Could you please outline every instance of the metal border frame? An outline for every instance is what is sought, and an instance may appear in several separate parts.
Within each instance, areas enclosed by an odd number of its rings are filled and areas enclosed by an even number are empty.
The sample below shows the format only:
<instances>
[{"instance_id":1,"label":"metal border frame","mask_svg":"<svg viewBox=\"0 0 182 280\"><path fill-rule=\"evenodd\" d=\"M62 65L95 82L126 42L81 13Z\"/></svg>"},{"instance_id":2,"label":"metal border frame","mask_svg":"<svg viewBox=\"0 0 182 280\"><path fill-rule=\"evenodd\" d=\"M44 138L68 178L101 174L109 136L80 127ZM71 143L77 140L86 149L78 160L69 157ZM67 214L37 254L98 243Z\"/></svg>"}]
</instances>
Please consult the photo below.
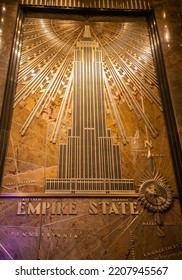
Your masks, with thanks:
<instances>
[{"instance_id":1,"label":"metal border frame","mask_svg":"<svg viewBox=\"0 0 182 280\"><path fill-rule=\"evenodd\" d=\"M149 31L151 43L152 50L155 62L155 63L159 85L159 88L161 97L164 114L165 121L167 129L168 137L169 144L171 153L175 176L176 176L176 181L178 189L181 206L182 207L182 163L181 147L177 127L175 116L170 93L164 61L161 45L160 38L158 30L154 11L152 11L148 19L149 27Z\"/></svg>"},{"instance_id":2,"label":"metal border frame","mask_svg":"<svg viewBox=\"0 0 182 280\"><path fill-rule=\"evenodd\" d=\"M9 134L11 123L13 111L13 105L17 79L19 62L20 58L20 53L21 49L20 44L22 40L22 26L24 14L22 10L19 5L17 13L17 17L12 45L9 64L8 69L6 80L3 103L2 108L2 112L0 122L0 184L1 184L3 172L4 163L7 150L7 146L9 137Z\"/></svg>"}]
</instances>

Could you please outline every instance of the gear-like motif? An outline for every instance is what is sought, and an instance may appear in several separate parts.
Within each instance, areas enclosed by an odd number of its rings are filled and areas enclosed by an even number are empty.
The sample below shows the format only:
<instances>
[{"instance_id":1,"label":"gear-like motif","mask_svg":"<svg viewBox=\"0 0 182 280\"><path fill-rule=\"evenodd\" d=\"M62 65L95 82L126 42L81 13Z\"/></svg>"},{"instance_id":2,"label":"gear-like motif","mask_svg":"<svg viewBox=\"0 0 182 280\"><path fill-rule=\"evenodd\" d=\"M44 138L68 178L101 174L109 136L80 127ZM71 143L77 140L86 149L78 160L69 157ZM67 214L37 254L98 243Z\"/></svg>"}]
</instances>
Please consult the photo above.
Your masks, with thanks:
<instances>
[{"instance_id":1,"label":"gear-like motif","mask_svg":"<svg viewBox=\"0 0 182 280\"><path fill-rule=\"evenodd\" d=\"M157 173L153 176L145 176L142 180L141 185L139 190L140 200L143 206L150 210L154 212L162 212L168 209L170 206L172 202L172 196L171 191L164 178L158 173Z\"/></svg>"}]
</instances>

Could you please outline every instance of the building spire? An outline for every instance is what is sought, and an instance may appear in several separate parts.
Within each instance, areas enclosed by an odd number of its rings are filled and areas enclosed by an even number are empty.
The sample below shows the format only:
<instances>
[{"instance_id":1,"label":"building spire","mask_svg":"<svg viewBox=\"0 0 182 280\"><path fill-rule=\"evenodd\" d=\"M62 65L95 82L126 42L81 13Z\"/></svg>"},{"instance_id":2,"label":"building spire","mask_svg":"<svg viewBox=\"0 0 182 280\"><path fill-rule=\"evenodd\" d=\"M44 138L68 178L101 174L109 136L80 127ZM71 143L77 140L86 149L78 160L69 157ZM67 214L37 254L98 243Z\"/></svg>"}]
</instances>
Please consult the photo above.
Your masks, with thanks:
<instances>
[{"instance_id":1,"label":"building spire","mask_svg":"<svg viewBox=\"0 0 182 280\"><path fill-rule=\"evenodd\" d=\"M86 38L91 38L90 25L86 24L85 26L84 33L83 37Z\"/></svg>"}]
</instances>

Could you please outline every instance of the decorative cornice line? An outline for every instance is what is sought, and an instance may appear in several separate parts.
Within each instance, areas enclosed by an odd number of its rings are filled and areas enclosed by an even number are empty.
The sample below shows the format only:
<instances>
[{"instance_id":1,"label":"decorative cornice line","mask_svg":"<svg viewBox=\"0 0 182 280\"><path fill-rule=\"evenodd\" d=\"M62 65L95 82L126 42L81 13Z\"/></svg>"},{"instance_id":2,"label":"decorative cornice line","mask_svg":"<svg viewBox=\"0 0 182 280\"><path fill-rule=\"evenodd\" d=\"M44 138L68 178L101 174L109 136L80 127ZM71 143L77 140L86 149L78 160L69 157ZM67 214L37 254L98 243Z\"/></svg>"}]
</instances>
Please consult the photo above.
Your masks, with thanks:
<instances>
[{"instance_id":1,"label":"decorative cornice line","mask_svg":"<svg viewBox=\"0 0 182 280\"><path fill-rule=\"evenodd\" d=\"M152 0L19 0L19 3L25 5L46 6L59 7L88 8L93 8L112 9L119 9L140 10L145 10L152 9L153 5L152 4Z\"/></svg>"}]
</instances>

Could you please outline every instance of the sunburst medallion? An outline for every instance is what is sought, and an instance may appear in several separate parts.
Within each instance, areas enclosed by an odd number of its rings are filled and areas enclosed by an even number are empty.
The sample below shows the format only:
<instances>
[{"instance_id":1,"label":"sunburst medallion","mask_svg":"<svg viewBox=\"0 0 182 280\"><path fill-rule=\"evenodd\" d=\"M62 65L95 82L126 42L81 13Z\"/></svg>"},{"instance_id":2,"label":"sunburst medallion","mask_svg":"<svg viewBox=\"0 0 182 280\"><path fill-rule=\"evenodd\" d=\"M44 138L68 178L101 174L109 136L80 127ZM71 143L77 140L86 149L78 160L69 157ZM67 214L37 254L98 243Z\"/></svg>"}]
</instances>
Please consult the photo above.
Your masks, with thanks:
<instances>
[{"instance_id":1,"label":"sunburst medallion","mask_svg":"<svg viewBox=\"0 0 182 280\"><path fill-rule=\"evenodd\" d=\"M157 173L149 174L145 175L142 180L141 183L139 191L140 200L143 206L150 210L154 212L162 212L166 210L171 206L172 200L172 196L170 188L164 177L158 172Z\"/></svg>"}]
</instances>

